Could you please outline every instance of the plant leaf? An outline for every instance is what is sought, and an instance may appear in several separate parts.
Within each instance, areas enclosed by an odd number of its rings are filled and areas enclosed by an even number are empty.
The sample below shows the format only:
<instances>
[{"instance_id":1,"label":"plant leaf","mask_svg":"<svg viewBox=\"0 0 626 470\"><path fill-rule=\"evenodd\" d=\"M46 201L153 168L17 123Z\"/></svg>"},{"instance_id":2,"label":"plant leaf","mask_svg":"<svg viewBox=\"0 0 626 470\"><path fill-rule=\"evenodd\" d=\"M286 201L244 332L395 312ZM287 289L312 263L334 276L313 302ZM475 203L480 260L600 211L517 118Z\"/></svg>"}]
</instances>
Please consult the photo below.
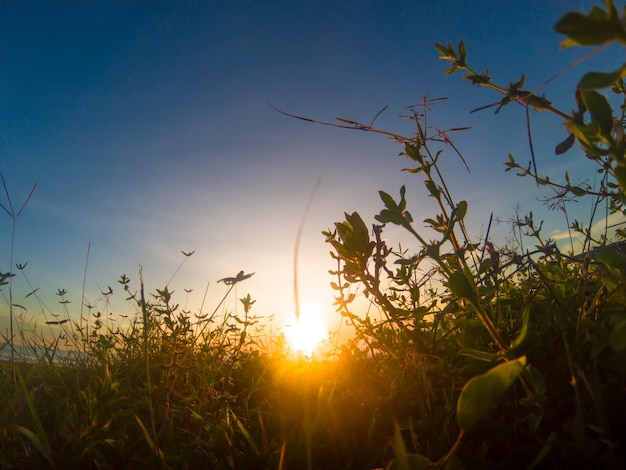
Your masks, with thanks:
<instances>
[{"instance_id":1,"label":"plant leaf","mask_svg":"<svg viewBox=\"0 0 626 470\"><path fill-rule=\"evenodd\" d=\"M461 298L465 298L471 301L475 301L477 297L476 291L476 287L472 285L466 276L462 271L456 271L449 277L448 283L450 290L454 295Z\"/></svg>"},{"instance_id":2,"label":"plant leaf","mask_svg":"<svg viewBox=\"0 0 626 470\"><path fill-rule=\"evenodd\" d=\"M16 425L16 429L32 442L35 447L42 455L54 470L57 468L45 446L37 436L33 432L26 428L20 425Z\"/></svg>"},{"instance_id":3,"label":"plant leaf","mask_svg":"<svg viewBox=\"0 0 626 470\"><path fill-rule=\"evenodd\" d=\"M360 255L365 252L369 243L369 233L367 227L357 211L351 214L345 214L346 221L349 223L352 228L351 240L353 248L357 250Z\"/></svg>"},{"instance_id":4,"label":"plant leaf","mask_svg":"<svg viewBox=\"0 0 626 470\"><path fill-rule=\"evenodd\" d=\"M430 460L426 457L419 454L409 454L408 452L398 425L396 422L395 427L393 441L393 448L394 458L385 468L385 470L426 470L430 468L431 464Z\"/></svg>"},{"instance_id":5,"label":"plant leaf","mask_svg":"<svg viewBox=\"0 0 626 470\"><path fill-rule=\"evenodd\" d=\"M525 340L527 335L530 318L531 309L530 306L525 306L522 316L522 326L517 336L510 345L510 349L514 349L520 346Z\"/></svg>"},{"instance_id":6,"label":"plant leaf","mask_svg":"<svg viewBox=\"0 0 626 470\"><path fill-rule=\"evenodd\" d=\"M588 89L586 90L581 90L581 97L590 114L591 114L592 122L596 124L604 136L610 136L613 128L613 119L612 110L608 102L604 96L597 92Z\"/></svg>"},{"instance_id":7,"label":"plant leaf","mask_svg":"<svg viewBox=\"0 0 626 470\"><path fill-rule=\"evenodd\" d=\"M616 246L606 246L608 247L603 247L597 250L594 257L599 261L608 266L612 268L619 269L623 270L626 269L626 257L623 253L619 252Z\"/></svg>"},{"instance_id":8,"label":"plant leaf","mask_svg":"<svg viewBox=\"0 0 626 470\"><path fill-rule=\"evenodd\" d=\"M614 327L611 333L610 338L610 344L613 349L618 352L626 350L626 320L623 320Z\"/></svg>"},{"instance_id":9,"label":"plant leaf","mask_svg":"<svg viewBox=\"0 0 626 470\"><path fill-rule=\"evenodd\" d=\"M152 438L149 432L138 415L134 415L135 419L143 434L149 446L156 456L163 460L164 456L162 451Z\"/></svg>"},{"instance_id":10,"label":"plant leaf","mask_svg":"<svg viewBox=\"0 0 626 470\"><path fill-rule=\"evenodd\" d=\"M626 77L626 63L621 68L612 72L588 72L582 77L578 85L580 89L594 89L605 88L611 86L621 78Z\"/></svg>"},{"instance_id":11,"label":"plant leaf","mask_svg":"<svg viewBox=\"0 0 626 470\"><path fill-rule=\"evenodd\" d=\"M506 362L495 367L483 374L475 377L466 383L459 397L457 404L457 421L461 429L468 430L476 424L502 397L523 371L526 364L526 356L522 357Z\"/></svg>"},{"instance_id":12,"label":"plant leaf","mask_svg":"<svg viewBox=\"0 0 626 470\"><path fill-rule=\"evenodd\" d=\"M231 410L231 414L239 430L243 435L247 442L249 443L257 457L260 457L262 454L260 449L250 433L239 419L233 410Z\"/></svg>"},{"instance_id":13,"label":"plant leaf","mask_svg":"<svg viewBox=\"0 0 626 470\"><path fill-rule=\"evenodd\" d=\"M468 206L467 201L463 201L458 202L457 209L457 220L462 221L466 215Z\"/></svg>"},{"instance_id":14,"label":"plant leaf","mask_svg":"<svg viewBox=\"0 0 626 470\"><path fill-rule=\"evenodd\" d=\"M618 21L612 21L605 11L598 7L594 7L589 15L585 15L577 12L570 12L560 19L555 26L556 31L569 37L570 39L563 42L561 47L568 47L572 45L580 45L585 46L594 45L598 45L617 38L620 34L620 27Z\"/></svg>"},{"instance_id":15,"label":"plant leaf","mask_svg":"<svg viewBox=\"0 0 626 470\"><path fill-rule=\"evenodd\" d=\"M470 357L486 362L494 363L502 359L503 357L501 353L493 353L475 350L473 349L460 349L458 352L459 355Z\"/></svg>"},{"instance_id":16,"label":"plant leaf","mask_svg":"<svg viewBox=\"0 0 626 470\"><path fill-rule=\"evenodd\" d=\"M397 204L392 197L387 193L383 191L379 191L379 195L384 204L386 208L392 210L397 208L398 206Z\"/></svg>"},{"instance_id":17,"label":"plant leaf","mask_svg":"<svg viewBox=\"0 0 626 470\"><path fill-rule=\"evenodd\" d=\"M557 145L555 149L555 153L556 155L560 155L566 152L574 145L575 141L575 135L571 133L570 133L568 137L563 141Z\"/></svg>"},{"instance_id":18,"label":"plant leaf","mask_svg":"<svg viewBox=\"0 0 626 470\"><path fill-rule=\"evenodd\" d=\"M424 181L426 187L432 196L436 199L438 199L440 192L435 183L431 180Z\"/></svg>"}]
</instances>

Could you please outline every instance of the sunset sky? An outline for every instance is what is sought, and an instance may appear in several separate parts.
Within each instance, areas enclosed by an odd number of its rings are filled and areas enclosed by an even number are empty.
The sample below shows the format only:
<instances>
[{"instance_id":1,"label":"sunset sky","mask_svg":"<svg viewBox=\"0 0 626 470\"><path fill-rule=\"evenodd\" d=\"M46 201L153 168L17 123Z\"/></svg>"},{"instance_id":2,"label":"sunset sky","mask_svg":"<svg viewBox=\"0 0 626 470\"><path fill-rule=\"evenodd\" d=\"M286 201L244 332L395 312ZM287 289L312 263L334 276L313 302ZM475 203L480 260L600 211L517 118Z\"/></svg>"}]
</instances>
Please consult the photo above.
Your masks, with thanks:
<instances>
[{"instance_id":1,"label":"sunset sky","mask_svg":"<svg viewBox=\"0 0 626 470\"><path fill-rule=\"evenodd\" d=\"M472 114L471 109L500 100L494 92L473 87L459 75L443 76L448 64L438 59L435 43L466 41L469 63L479 71L488 69L495 82L505 85L525 72L529 89L535 89L590 51L578 48L559 50L560 37L552 25L569 10L589 11L596 2L559 0L461 1L352 1L114 2L0 2L0 166L17 212L35 182L39 185L17 221L13 263L28 264L23 272L51 311L64 316L56 289L66 289L70 318L78 319L87 249L91 243L84 299L96 304L110 285L113 289L112 309L129 309L117 281L125 273L138 289L138 265L142 265L147 291L165 286L189 252L194 251L168 286L178 303L197 313L209 282L204 311L214 309L228 288L216 280L243 271L256 274L240 284L223 307L242 310L235 300L249 294L257 300L252 313L275 316L276 325L293 322L293 255L298 227L316 179L323 178L305 223L299 256L300 296L304 308L316 308L336 328L328 270L335 268L322 234L347 212L358 211L369 224L382 207L377 190L395 194L406 183L410 210L417 222L435 214L419 176L406 174L400 146L379 135L329 128L291 119L274 111L268 102L287 112L326 121L341 117L368 123L385 104L390 106L376 122L378 127L411 136L411 121L397 117L423 98L449 97L432 108L429 123L442 129L471 126L472 130L452 135L473 172L467 175L459 159L449 151L442 162L454 198L469 201L468 226L476 240L485 233L490 214L506 220L518 206L547 219L546 234L566 228L562 214L546 211L537 199L541 194L532 182L503 171L508 152L524 163L530 159L523 107L511 105L495 116L492 109ZM531 124L540 172L561 180L566 168L574 180L587 177L593 184L594 171L578 150L555 158L553 147L565 137L558 118L532 113ZM540 89L566 113L574 106L573 91L579 76L588 69L611 70L624 61L623 49L609 48ZM14 302L26 306L31 319L45 318L21 272L14 279ZM0 271L16 271L10 265L11 218L3 212L0 219ZM493 228L500 245L510 228L504 223ZM0 327L6 332L7 299L0 308ZM581 203L572 213L585 218L590 208ZM393 246L397 231L388 231ZM9 206L3 193L0 202Z\"/></svg>"}]
</instances>

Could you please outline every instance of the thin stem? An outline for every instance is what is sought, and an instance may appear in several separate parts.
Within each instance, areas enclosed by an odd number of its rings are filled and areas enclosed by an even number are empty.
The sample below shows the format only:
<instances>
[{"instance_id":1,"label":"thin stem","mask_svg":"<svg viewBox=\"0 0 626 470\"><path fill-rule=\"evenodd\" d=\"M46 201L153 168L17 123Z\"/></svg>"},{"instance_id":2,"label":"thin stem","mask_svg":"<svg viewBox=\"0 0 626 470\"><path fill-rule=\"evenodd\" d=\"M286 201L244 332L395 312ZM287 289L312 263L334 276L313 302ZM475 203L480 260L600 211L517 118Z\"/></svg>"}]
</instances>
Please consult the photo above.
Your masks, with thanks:
<instances>
[{"instance_id":1,"label":"thin stem","mask_svg":"<svg viewBox=\"0 0 626 470\"><path fill-rule=\"evenodd\" d=\"M461 444L465 436L465 430L461 429L454 444L453 445L445 456L437 462L437 468L444 468L449 461L454 455L457 451Z\"/></svg>"},{"instance_id":2,"label":"thin stem","mask_svg":"<svg viewBox=\"0 0 626 470\"><path fill-rule=\"evenodd\" d=\"M208 324L211 322L217 311L226 299L235 286L236 283L232 283L234 284L231 284L229 289L218 304L209 318L208 318L203 326L199 332L198 331L197 337L199 338Z\"/></svg>"},{"instance_id":3,"label":"thin stem","mask_svg":"<svg viewBox=\"0 0 626 470\"><path fill-rule=\"evenodd\" d=\"M9 276L9 303L10 325L10 335L11 357L11 361L14 365L14 355L15 351L14 344L14 330L13 297L13 276ZM16 221L16 217L13 216L12 219L11 235L10 252L10 266L9 273L10 275L13 268L14 245Z\"/></svg>"},{"instance_id":4,"label":"thin stem","mask_svg":"<svg viewBox=\"0 0 626 470\"><path fill-rule=\"evenodd\" d=\"M152 392L150 370L149 331L148 333L149 323L149 315L144 293L144 285L142 271L142 267L140 264L139 268L141 303L143 319L143 330L144 350L144 354L146 373L146 385L148 404L149 406L150 420L153 440L156 440L156 427L154 417L154 412L152 398Z\"/></svg>"},{"instance_id":5,"label":"thin stem","mask_svg":"<svg viewBox=\"0 0 626 470\"><path fill-rule=\"evenodd\" d=\"M87 273L89 258L90 253L91 241L89 241L88 245L86 258L85 263L83 279L81 298L80 315L80 330L82 335L83 327L83 311L85 294L85 290ZM88 339L89 329L89 318L87 321L87 329L86 334Z\"/></svg>"}]
</instances>

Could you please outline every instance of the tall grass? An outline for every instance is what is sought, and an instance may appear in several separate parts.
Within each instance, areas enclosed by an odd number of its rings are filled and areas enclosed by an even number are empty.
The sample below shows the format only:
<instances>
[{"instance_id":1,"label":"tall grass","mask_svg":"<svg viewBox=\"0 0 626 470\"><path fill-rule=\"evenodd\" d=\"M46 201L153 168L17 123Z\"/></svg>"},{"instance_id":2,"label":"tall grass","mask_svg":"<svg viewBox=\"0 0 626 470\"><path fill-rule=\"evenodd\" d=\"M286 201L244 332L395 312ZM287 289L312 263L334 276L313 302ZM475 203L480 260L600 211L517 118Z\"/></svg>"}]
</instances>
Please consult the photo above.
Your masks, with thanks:
<instances>
[{"instance_id":1,"label":"tall grass","mask_svg":"<svg viewBox=\"0 0 626 470\"><path fill-rule=\"evenodd\" d=\"M11 219L11 228L9 262L10 270L12 270L13 264L14 248L17 219L19 218L34 192L37 186L37 183L34 184L30 192L24 201L21 207L16 211L13 205L10 193L3 174L0 170L0 177L7 202L6 206L0 203L0 207L8 214ZM0 287L8 282L8 293L9 297L8 301L9 305L10 327L8 342L11 349L11 359L14 360L14 325L13 280L14 274L10 271L6 273L0 273Z\"/></svg>"}]
</instances>

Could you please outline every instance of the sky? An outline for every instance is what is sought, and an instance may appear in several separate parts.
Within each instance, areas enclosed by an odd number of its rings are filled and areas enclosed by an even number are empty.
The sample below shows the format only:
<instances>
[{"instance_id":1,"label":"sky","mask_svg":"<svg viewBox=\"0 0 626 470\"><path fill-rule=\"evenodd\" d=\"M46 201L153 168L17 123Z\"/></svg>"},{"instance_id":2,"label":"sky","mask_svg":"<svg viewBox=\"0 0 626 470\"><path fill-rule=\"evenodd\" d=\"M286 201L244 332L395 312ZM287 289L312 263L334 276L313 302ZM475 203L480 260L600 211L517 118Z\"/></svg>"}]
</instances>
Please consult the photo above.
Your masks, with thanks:
<instances>
[{"instance_id":1,"label":"sky","mask_svg":"<svg viewBox=\"0 0 626 470\"><path fill-rule=\"evenodd\" d=\"M269 103L287 112L329 122L338 117L369 123L381 108L389 106L376 122L377 127L410 136L415 130L410 121L398 117L424 98L448 97L431 109L428 122L441 129L469 126L473 129L452 135L471 169L470 175L449 149L441 161L454 198L469 201L468 226L476 240L483 236L491 213L505 221L519 207L546 219L546 230L558 238L565 226L563 216L545 209L537 198L542 195L531 181L503 171L508 152L523 162L530 160L524 109L513 104L496 115L490 110L470 114L471 109L500 100L492 91L474 87L458 75L444 76L447 63L438 59L435 43L467 43L469 64L480 71L488 69L495 82L505 85L526 73L529 89L535 89L590 51L578 48L559 50L560 37L552 27L568 10L590 11L591 1L350 1L120 2L0 2L0 165L16 212L37 182L34 193L16 221L12 264L28 264L21 273L10 266L12 218L0 213L0 271L14 273L14 302L24 306L30 321L50 320L51 312L77 320L85 282L85 302L121 313L130 308L117 280L125 273L136 291L140 264L147 292L168 285L179 305L193 312L214 310L229 288L217 280L243 271L256 274L239 284L221 308L241 313L238 299L249 293L256 302L251 313L272 318L277 327L294 321L293 268L297 232L316 181L322 179L304 223L298 261L301 306L327 318L329 328L335 329L340 321L333 309L329 270L335 267L322 233L349 212L358 211L369 225L381 208L379 189L395 195L405 183L410 210L417 221L436 214L419 177L406 173L400 146L379 135L325 127L287 117L273 110ZM561 180L566 169L573 178L593 179L594 171L579 151L555 158L554 146L566 136L557 118L532 113L531 124L539 171ZM570 111L575 83L586 69L610 70L623 61L624 50L612 47L540 88L559 108ZM0 308L0 329L6 332L8 305L6 287ZM493 236L502 243L510 227L505 222L493 227ZM111 305L104 305L101 294L112 286ZM390 228L387 242L407 240ZM26 296L35 287L45 306ZM66 289L68 304L59 304L58 289ZM580 203L572 212L587 215L590 207Z\"/></svg>"}]
</instances>

